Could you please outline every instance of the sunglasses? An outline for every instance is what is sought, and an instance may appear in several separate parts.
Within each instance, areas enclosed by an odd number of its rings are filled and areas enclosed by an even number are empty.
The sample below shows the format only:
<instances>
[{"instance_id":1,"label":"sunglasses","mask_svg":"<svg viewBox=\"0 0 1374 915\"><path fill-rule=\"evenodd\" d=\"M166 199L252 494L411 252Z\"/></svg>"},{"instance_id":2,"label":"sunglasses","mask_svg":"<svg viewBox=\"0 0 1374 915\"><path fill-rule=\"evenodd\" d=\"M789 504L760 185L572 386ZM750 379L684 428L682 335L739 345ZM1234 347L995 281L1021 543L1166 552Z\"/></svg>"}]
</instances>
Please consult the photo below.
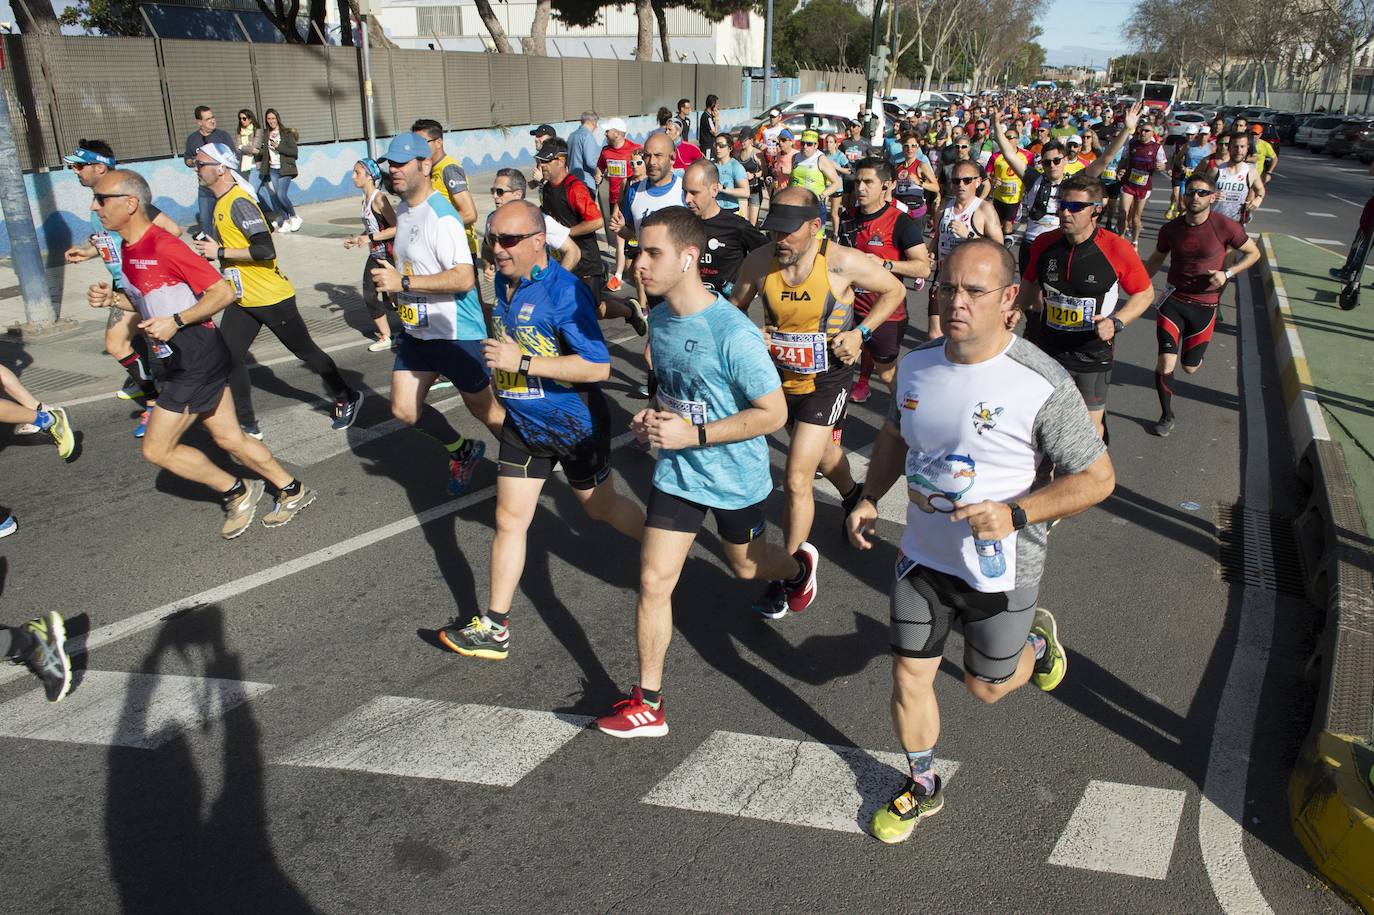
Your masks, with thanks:
<instances>
[{"instance_id":1,"label":"sunglasses","mask_svg":"<svg viewBox=\"0 0 1374 915\"><path fill-rule=\"evenodd\" d=\"M955 177L951 180L956 184L961 185L966 185L974 183L979 180L977 176L961 176L959 177Z\"/></svg>"},{"instance_id":2,"label":"sunglasses","mask_svg":"<svg viewBox=\"0 0 1374 915\"><path fill-rule=\"evenodd\" d=\"M491 187L490 192L492 196L499 197L516 192L511 188Z\"/></svg>"},{"instance_id":3,"label":"sunglasses","mask_svg":"<svg viewBox=\"0 0 1374 915\"><path fill-rule=\"evenodd\" d=\"M970 144L955 144L954 148L966 150L970 148Z\"/></svg>"},{"instance_id":4,"label":"sunglasses","mask_svg":"<svg viewBox=\"0 0 1374 915\"><path fill-rule=\"evenodd\" d=\"M807 141L803 140L801 143L802 146L814 146L819 145L814 141Z\"/></svg>"},{"instance_id":5,"label":"sunglasses","mask_svg":"<svg viewBox=\"0 0 1374 915\"><path fill-rule=\"evenodd\" d=\"M508 250L516 246L524 240L543 233L542 230L534 232L521 234L499 233L490 234L486 237L494 244Z\"/></svg>"},{"instance_id":6,"label":"sunglasses","mask_svg":"<svg viewBox=\"0 0 1374 915\"><path fill-rule=\"evenodd\" d=\"M640 159L632 159L631 162L632 167L644 167L644 160Z\"/></svg>"},{"instance_id":7,"label":"sunglasses","mask_svg":"<svg viewBox=\"0 0 1374 915\"><path fill-rule=\"evenodd\" d=\"M1215 192L1214 190L1198 188L1185 191L1185 196L1206 197L1211 197Z\"/></svg>"},{"instance_id":8,"label":"sunglasses","mask_svg":"<svg viewBox=\"0 0 1374 915\"><path fill-rule=\"evenodd\" d=\"M1086 201L1062 201L1058 204L1061 212L1078 213L1086 209L1099 207L1101 203Z\"/></svg>"},{"instance_id":9,"label":"sunglasses","mask_svg":"<svg viewBox=\"0 0 1374 915\"><path fill-rule=\"evenodd\" d=\"M93 195L97 206L103 207L109 199L131 197L135 195L118 193L110 194L105 194L97 193Z\"/></svg>"},{"instance_id":10,"label":"sunglasses","mask_svg":"<svg viewBox=\"0 0 1374 915\"><path fill-rule=\"evenodd\" d=\"M902 147L904 149L919 149L919 144L903 144Z\"/></svg>"},{"instance_id":11,"label":"sunglasses","mask_svg":"<svg viewBox=\"0 0 1374 915\"><path fill-rule=\"evenodd\" d=\"M1065 161L1063 157L1058 157L1056 158L1042 158L1041 163L1046 166L1055 166Z\"/></svg>"}]
</instances>

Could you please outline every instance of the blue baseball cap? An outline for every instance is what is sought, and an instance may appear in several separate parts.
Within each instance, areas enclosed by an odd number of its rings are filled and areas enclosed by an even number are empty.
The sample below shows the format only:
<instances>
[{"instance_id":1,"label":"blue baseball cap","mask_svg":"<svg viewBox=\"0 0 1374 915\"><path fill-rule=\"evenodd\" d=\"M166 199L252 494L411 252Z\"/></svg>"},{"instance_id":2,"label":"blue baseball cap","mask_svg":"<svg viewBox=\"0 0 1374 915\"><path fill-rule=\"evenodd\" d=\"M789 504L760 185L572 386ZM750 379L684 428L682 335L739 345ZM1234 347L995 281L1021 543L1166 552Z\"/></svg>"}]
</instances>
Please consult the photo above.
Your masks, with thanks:
<instances>
[{"instance_id":1,"label":"blue baseball cap","mask_svg":"<svg viewBox=\"0 0 1374 915\"><path fill-rule=\"evenodd\" d=\"M384 154L380 159L397 164L404 164L416 159L432 157L428 143L422 138L412 133L404 133L396 136L391 140Z\"/></svg>"},{"instance_id":2,"label":"blue baseball cap","mask_svg":"<svg viewBox=\"0 0 1374 915\"><path fill-rule=\"evenodd\" d=\"M117 163L114 158L96 152L89 149L79 147L71 154L64 157L65 163L86 165L95 164L102 164L110 168L115 168Z\"/></svg>"}]
</instances>

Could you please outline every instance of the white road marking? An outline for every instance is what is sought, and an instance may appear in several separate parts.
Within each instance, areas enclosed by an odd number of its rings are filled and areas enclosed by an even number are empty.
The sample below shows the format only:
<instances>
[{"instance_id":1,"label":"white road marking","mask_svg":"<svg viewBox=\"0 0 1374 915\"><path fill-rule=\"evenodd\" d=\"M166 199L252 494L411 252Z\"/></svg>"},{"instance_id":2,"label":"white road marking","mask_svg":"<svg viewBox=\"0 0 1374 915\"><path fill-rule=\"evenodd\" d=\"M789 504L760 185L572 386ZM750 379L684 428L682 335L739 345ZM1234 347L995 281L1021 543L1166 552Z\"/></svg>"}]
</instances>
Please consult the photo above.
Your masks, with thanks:
<instances>
[{"instance_id":1,"label":"white road marking","mask_svg":"<svg viewBox=\"0 0 1374 915\"><path fill-rule=\"evenodd\" d=\"M267 684L221 679L99 671L87 671L78 687L60 704L47 702L40 688L0 705L0 736L89 744L155 749L185 731L202 729L242 703L261 696L274 687Z\"/></svg>"},{"instance_id":2,"label":"white road marking","mask_svg":"<svg viewBox=\"0 0 1374 915\"><path fill-rule=\"evenodd\" d=\"M1319 238L1304 238L1303 240L1316 245L1326 245L1339 247L1344 246L1346 242L1335 240Z\"/></svg>"},{"instance_id":3,"label":"white road marking","mask_svg":"<svg viewBox=\"0 0 1374 915\"><path fill-rule=\"evenodd\" d=\"M866 833L873 813L899 791L907 776L906 755L728 732L716 731L643 798L643 803L860 834ZM958 767L958 762L936 760L936 771L945 782L951 779Z\"/></svg>"},{"instance_id":4,"label":"white road marking","mask_svg":"<svg viewBox=\"0 0 1374 915\"><path fill-rule=\"evenodd\" d=\"M270 411L260 417L260 426L266 443L281 462L299 467L308 467L357 448L407 427L394 417L367 428L354 427L344 432L335 432L329 428L329 417L321 407L321 403L297 403ZM459 395L441 399L432 399L427 402L441 413L450 413L464 403ZM376 391L365 392L368 398L378 397L388 402L390 389L389 384Z\"/></svg>"},{"instance_id":5,"label":"white road marking","mask_svg":"<svg viewBox=\"0 0 1374 915\"><path fill-rule=\"evenodd\" d=\"M1049 864L1163 880L1167 876L1186 797L1183 791L1147 787L1094 780L1090 783L1048 860Z\"/></svg>"},{"instance_id":6,"label":"white road marking","mask_svg":"<svg viewBox=\"0 0 1374 915\"><path fill-rule=\"evenodd\" d=\"M1323 212L1306 211L1305 215L1312 217L1331 218L1336 218L1335 214Z\"/></svg>"},{"instance_id":7,"label":"white road marking","mask_svg":"<svg viewBox=\"0 0 1374 915\"><path fill-rule=\"evenodd\" d=\"M1229 667L1222 675L1223 686L1213 726L1208 762L1199 807L1199 842L1205 867L1221 907L1229 915L1262 915L1273 912L1256 883L1244 849L1244 824L1247 782L1258 705L1274 629L1274 592L1246 587L1242 595L1235 649ZM1266 513L1270 510L1267 418L1264 411L1252 286L1247 272L1237 291L1237 318L1240 332L1241 392L1244 398L1245 472L1242 497L1247 507Z\"/></svg>"},{"instance_id":8,"label":"white road marking","mask_svg":"<svg viewBox=\"0 0 1374 915\"><path fill-rule=\"evenodd\" d=\"M444 518L494 497L495 487L490 485L463 496L346 539L296 558L100 627L83 636L69 639L67 645L68 654L77 655L110 644L156 626L174 614L229 599L366 548L436 520ZM28 675L27 669L16 666L0 667L0 685ZM615 451L634 439L633 433L627 432L613 438L611 446Z\"/></svg>"},{"instance_id":9,"label":"white road marking","mask_svg":"<svg viewBox=\"0 0 1374 915\"><path fill-rule=\"evenodd\" d=\"M1344 197L1328 192L1327 196L1355 207L1362 209L1364 205L1356 202Z\"/></svg>"},{"instance_id":10,"label":"white road marking","mask_svg":"<svg viewBox=\"0 0 1374 915\"><path fill-rule=\"evenodd\" d=\"M337 769L508 787L513 786L571 739L584 731L591 718L544 712L399 697L385 696L376 698L273 761L283 765Z\"/></svg>"},{"instance_id":11,"label":"white road marking","mask_svg":"<svg viewBox=\"0 0 1374 915\"><path fill-rule=\"evenodd\" d=\"M1277 214L1281 214L1282 211L1278 209L1266 207L1257 207L1258 212L1267 213Z\"/></svg>"}]
</instances>

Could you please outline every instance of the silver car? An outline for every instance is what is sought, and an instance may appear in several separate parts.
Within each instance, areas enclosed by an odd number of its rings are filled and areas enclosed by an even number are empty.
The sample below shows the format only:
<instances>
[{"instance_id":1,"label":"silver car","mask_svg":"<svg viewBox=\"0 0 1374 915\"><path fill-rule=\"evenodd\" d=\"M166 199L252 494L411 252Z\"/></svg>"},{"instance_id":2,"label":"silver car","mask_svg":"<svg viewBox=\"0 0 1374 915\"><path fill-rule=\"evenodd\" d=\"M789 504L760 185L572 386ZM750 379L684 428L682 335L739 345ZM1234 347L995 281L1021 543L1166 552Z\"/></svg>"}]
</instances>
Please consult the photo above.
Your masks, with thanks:
<instances>
[{"instance_id":1,"label":"silver car","mask_svg":"<svg viewBox=\"0 0 1374 915\"><path fill-rule=\"evenodd\" d=\"M1167 139L1186 136L1190 125L1198 127L1207 123L1206 116L1200 112L1186 111L1177 111L1166 120Z\"/></svg>"},{"instance_id":2,"label":"silver car","mask_svg":"<svg viewBox=\"0 0 1374 915\"><path fill-rule=\"evenodd\" d=\"M1312 151L1319 152L1323 150L1332 132L1345 120L1345 116L1323 116L1309 120L1300 127L1295 138L1295 146L1305 147Z\"/></svg>"}]
</instances>

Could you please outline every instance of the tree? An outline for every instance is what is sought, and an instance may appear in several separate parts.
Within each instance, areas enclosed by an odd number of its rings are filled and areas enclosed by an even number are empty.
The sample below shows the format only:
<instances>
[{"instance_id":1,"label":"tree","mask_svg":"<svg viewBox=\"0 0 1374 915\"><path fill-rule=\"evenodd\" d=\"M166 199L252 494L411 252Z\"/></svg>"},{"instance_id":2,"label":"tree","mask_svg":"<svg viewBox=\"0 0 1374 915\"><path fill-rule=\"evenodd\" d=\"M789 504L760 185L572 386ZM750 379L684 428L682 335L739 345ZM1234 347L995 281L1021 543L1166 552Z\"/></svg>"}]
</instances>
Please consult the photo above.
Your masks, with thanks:
<instances>
[{"instance_id":1,"label":"tree","mask_svg":"<svg viewBox=\"0 0 1374 915\"><path fill-rule=\"evenodd\" d=\"M63 26L78 26L89 32L110 36L141 36L145 34L144 22L135 3L124 0L78 0L75 4L64 9L58 19Z\"/></svg>"},{"instance_id":2,"label":"tree","mask_svg":"<svg viewBox=\"0 0 1374 915\"><path fill-rule=\"evenodd\" d=\"M11 5L21 32L28 34L40 34L55 35L60 34L60 22L49 0L12 0Z\"/></svg>"},{"instance_id":3,"label":"tree","mask_svg":"<svg viewBox=\"0 0 1374 915\"><path fill-rule=\"evenodd\" d=\"M805 7L778 17L774 30L774 62L782 72L794 73L801 68L849 68L862 66L867 62L871 30L871 19L859 12L853 3L842 0L812 0Z\"/></svg>"},{"instance_id":4,"label":"tree","mask_svg":"<svg viewBox=\"0 0 1374 915\"><path fill-rule=\"evenodd\" d=\"M531 34L528 38L522 39L522 51L527 54L541 56L548 56L546 38L552 11L552 0L537 0L534 18L531 27Z\"/></svg>"}]
</instances>

